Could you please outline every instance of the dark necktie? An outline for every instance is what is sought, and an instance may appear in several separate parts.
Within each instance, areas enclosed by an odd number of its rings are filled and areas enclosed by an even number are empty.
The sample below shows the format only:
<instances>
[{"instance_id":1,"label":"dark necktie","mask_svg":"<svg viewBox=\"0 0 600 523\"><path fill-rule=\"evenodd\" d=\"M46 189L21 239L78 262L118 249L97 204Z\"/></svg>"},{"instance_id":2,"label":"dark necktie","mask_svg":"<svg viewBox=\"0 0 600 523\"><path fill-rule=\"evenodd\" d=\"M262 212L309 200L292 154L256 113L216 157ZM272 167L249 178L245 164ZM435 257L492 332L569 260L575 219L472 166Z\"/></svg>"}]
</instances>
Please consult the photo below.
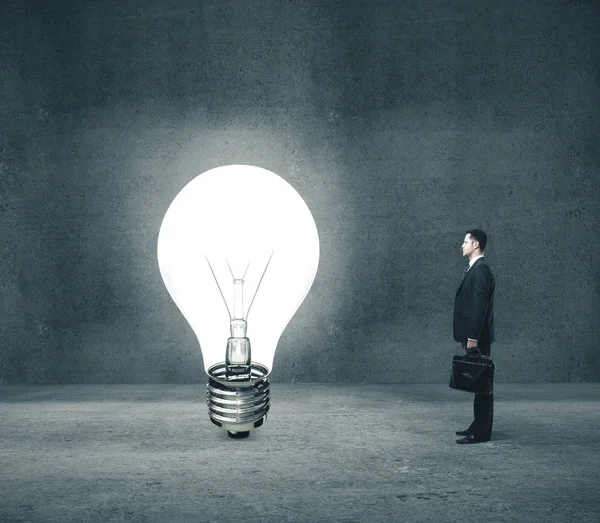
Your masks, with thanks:
<instances>
[{"instance_id":1,"label":"dark necktie","mask_svg":"<svg viewBox=\"0 0 600 523\"><path fill-rule=\"evenodd\" d=\"M464 280L468 271L469 271L470 267L470 265L469 265L464 269L463 273L462 280Z\"/></svg>"}]
</instances>

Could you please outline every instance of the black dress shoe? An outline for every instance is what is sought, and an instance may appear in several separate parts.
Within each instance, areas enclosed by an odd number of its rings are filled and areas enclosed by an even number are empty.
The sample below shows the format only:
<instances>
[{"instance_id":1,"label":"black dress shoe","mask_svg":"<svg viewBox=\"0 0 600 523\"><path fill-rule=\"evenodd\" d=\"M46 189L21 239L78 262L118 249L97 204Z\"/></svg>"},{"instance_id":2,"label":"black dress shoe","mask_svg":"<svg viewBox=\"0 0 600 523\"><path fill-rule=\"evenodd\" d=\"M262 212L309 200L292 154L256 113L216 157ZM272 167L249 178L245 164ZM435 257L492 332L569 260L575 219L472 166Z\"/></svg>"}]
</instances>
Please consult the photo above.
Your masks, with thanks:
<instances>
[{"instance_id":1,"label":"black dress shoe","mask_svg":"<svg viewBox=\"0 0 600 523\"><path fill-rule=\"evenodd\" d=\"M486 442L490 440L490 438L486 439L481 439L472 434L470 434L456 441L456 443L461 444L471 444L483 442Z\"/></svg>"},{"instance_id":2,"label":"black dress shoe","mask_svg":"<svg viewBox=\"0 0 600 523\"><path fill-rule=\"evenodd\" d=\"M471 434L471 432L467 429L468 430L458 431L454 433L458 436L467 436Z\"/></svg>"}]
</instances>

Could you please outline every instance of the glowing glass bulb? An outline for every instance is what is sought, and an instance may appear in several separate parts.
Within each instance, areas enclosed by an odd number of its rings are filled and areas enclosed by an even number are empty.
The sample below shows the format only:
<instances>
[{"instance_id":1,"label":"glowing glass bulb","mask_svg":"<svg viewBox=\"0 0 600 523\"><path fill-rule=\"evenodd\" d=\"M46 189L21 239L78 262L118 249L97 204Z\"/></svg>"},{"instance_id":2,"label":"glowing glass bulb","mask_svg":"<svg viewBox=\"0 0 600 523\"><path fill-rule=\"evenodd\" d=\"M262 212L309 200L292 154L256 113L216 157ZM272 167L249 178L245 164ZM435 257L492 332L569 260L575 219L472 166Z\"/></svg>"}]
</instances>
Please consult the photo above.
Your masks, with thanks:
<instances>
[{"instance_id":1,"label":"glowing glass bulb","mask_svg":"<svg viewBox=\"0 0 600 523\"><path fill-rule=\"evenodd\" d=\"M268 376L272 368L276 347L283 331L305 298L314 280L319 260L319 240L315 222L305 202L292 186L277 175L265 169L243 165L230 165L209 170L190 181L177 195L166 212L159 232L157 251L160 272L169 293L197 336L209 380L207 393L210 419L233 436L243 437L264 422L269 406Z\"/></svg>"}]
</instances>

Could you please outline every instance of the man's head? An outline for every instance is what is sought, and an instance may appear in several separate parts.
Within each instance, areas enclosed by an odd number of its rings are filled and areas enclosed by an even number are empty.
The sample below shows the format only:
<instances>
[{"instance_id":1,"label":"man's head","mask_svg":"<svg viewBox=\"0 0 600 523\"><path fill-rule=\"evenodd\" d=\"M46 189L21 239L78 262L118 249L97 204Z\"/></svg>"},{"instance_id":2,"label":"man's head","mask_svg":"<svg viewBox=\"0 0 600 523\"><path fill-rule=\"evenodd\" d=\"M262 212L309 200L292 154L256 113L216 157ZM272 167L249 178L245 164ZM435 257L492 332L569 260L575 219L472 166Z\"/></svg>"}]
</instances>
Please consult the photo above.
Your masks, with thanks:
<instances>
[{"instance_id":1,"label":"man's head","mask_svg":"<svg viewBox=\"0 0 600 523\"><path fill-rule=\"evenodd\" d=\"M480 229L472 229L467 231L462 246L463 257L464 256L470 259L483 254L487 243L487 234Z\"/></svg>"}]
</instances>

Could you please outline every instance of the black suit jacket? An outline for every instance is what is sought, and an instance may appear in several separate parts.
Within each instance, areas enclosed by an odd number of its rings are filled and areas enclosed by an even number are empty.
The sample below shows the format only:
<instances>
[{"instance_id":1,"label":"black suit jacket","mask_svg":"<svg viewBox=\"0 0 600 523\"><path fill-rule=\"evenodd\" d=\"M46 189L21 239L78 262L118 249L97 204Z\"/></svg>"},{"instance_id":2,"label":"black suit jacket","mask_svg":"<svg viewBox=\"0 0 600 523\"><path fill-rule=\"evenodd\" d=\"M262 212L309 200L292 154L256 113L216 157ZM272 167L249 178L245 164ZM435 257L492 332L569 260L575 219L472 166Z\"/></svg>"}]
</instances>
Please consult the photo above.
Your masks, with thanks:
<instances>
[{"instance_id":1,"label":"black suit jacket","mask_svg":"<svg viewBox=\"0 0 600 523\"><path fill-rule=\"evenodd\" d=\"M493 304L495 281L491 271L483 257L475 261L463 280L456 293L454 305L453 324L453 333L455 341L467 343L467 338L478 340L478 345L489 346L494 340L494 325Z\"/></svg>"}]
</instances>

